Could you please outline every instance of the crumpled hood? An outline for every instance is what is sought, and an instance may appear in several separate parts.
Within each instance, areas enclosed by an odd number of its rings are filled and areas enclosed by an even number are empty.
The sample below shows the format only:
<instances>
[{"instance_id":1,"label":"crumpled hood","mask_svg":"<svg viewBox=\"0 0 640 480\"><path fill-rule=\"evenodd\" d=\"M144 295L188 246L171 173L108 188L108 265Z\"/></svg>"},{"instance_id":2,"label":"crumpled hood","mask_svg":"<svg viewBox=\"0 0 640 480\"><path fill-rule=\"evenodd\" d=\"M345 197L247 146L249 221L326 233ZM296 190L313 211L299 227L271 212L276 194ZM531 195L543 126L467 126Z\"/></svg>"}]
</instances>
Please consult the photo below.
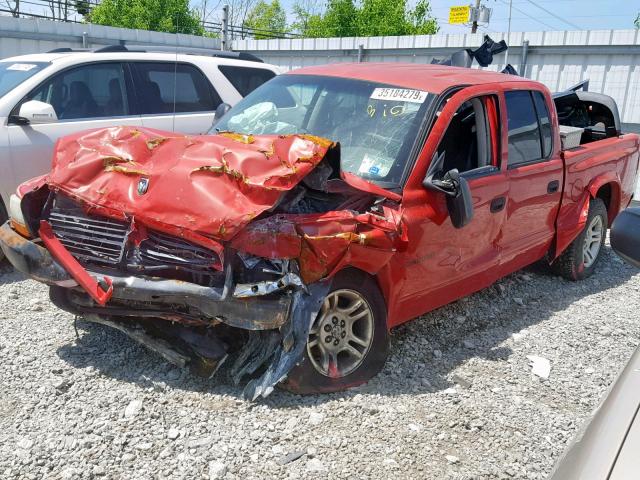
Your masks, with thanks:
<instances>
[{"instance_id":1,"label":"crumpled hood","mask_svg":"<svg viewBox=\"0 0 640 480\"><path fill-rule=\"evenodd\" d=\"M125 216L133 216L140 222L159 227L165 226L172 231L180 229L223 240L230 239L254 218L275 205L284 191L292 189L321 161L332 144L331 140L307 135L242 135L226 132L216 135L188 136L153 129L132 127L117 127L82 132L59 139L54 153L52 169L45 182L82 202L89 207Z\"/></svg>"}]
</instances>

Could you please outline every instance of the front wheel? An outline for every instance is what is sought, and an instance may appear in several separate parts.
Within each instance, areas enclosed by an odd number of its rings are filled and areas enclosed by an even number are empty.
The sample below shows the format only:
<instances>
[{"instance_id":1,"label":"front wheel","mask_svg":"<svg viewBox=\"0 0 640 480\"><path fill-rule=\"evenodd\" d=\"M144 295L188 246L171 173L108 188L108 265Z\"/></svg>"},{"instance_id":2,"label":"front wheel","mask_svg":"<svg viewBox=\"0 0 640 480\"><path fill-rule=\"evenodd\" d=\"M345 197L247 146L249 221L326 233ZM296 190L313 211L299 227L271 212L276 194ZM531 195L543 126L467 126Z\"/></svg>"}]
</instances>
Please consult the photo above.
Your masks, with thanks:
<instances>
[{"instance_id":1,"label":"front wheel","mask_svg":"<svg viewBox=\"0 0 640 480\"><path fill-rule=\"evenodd\" d=\"M372 278L357 270L345 270L337 275L332 282L331 289L325 298L321 309L311 328L302 360L289 374L287 380L281 385L284 389L301 394L322 393L339 391L365 383L382 369L388 354L388 334L386 322L386 309L381 292Z\"/></svg>"},{"instance_id":2,"label":"front wheel","mask_svg":"<svg viewBox=\"0 0 640 480\"><path fill-rule=\"evenodd\" d=\"M595 198L590 201L588 217L584 228L580 235L575 239L552 265L554 272L570 280L581 280L590 276L593 272L602 252L607 230L608 220L607 210L603 201L599 198Z\"/></svg>"}]
</instances>

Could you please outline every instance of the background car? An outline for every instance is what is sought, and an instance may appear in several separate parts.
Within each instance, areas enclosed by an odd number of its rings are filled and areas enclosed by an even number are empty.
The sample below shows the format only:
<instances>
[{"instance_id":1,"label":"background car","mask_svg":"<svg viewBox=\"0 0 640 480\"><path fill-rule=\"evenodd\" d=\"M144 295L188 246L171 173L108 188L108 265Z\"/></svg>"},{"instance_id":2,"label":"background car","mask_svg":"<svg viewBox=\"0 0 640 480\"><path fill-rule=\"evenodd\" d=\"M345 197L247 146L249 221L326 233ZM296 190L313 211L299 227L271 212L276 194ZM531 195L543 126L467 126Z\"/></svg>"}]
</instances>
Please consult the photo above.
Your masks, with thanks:
<instances>
[{"instance_id":1,"label":"background car","mask_svg":"<svg viewBox=\"0 0 640 480\"><path fill-rule=\"evenodd\" d=\"M211 126L216 108L223 103L232 105L256 88L279 73L277 67L263 63L253 55L241 53L186 49L158 51L152 47L138 47L134 50L117 45L91 51L62 48L45 53L12 57L0 61L0 223L6 222L10 196L21 182L49 171L54 143L60 137L87 129L123 125L148 127L191 134L204 133Z\"/></svg>"},{"instance_id":2,"label":"background car","mask_svg":"<svg viewBox=\"0 0 640 480\"><path fill-rule=\"evenodd\" d=\"M556 466L549 480L626 480L638 477L640 442L640 349L637 349L626 366L594 412ZM640 268L640 208L629 208L620 213L611 228L611 245L615 252L628 263Z\"/></svg>"}]
</instances>

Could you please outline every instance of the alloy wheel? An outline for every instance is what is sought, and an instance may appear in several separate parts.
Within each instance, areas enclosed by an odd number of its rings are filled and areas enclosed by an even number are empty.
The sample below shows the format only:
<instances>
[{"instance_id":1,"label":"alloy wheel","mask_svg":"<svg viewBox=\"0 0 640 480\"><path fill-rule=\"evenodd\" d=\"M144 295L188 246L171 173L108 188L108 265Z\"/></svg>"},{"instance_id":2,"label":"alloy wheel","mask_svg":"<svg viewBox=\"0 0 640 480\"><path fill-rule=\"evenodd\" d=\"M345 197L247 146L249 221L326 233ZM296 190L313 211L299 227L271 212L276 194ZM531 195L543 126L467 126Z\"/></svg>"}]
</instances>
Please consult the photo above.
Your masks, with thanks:
<instances>
[{"instance_id":1,"label":"alloy wheel","mask_svg":"<svg viewBox=\"0 0 640 480\"><path fill-rule=\"evenodd\" d=\"M327 377L336 378L347 376L361 365L371 346L374 335L374 319L372 309L366 300L357 291L346 289L339 289L328 294L316 319L310 330L307 346L308 357L316 370Z\"/></svg>"},{"instance_id":2,"label":"alloy wheel","mask_svg":"<svg viewBox=\"0 0 640 480\"><path fill-rule=\"evenodd\" d=\"M597 215L593 217L586 230L583 245L583 260L584 268L588 268L593 265L599 253L602 244L604 229L603 221L601 216Z\"/></svg>"}]
</instances>

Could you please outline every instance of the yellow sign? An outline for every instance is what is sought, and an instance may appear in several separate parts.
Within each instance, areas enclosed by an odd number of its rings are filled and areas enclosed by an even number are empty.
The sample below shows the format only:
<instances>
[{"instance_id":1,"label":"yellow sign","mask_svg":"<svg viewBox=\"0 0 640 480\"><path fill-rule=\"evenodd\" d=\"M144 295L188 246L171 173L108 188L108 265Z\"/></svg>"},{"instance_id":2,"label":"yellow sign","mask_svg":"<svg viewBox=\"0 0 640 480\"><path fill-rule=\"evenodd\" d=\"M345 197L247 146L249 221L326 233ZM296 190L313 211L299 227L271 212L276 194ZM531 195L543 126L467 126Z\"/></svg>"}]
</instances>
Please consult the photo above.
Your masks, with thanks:
<instances>
[{"instance_id":1,"label":"yellow sign","mask_svg":"<svg viewBox=\"0 0 640 480\"><path fill-rule=\"evenodd\" d=\"M470 12L470 6L455 6L450 8L449 17L449 24L463 24L469 22Z\"/></svg>"}]
</instances>

